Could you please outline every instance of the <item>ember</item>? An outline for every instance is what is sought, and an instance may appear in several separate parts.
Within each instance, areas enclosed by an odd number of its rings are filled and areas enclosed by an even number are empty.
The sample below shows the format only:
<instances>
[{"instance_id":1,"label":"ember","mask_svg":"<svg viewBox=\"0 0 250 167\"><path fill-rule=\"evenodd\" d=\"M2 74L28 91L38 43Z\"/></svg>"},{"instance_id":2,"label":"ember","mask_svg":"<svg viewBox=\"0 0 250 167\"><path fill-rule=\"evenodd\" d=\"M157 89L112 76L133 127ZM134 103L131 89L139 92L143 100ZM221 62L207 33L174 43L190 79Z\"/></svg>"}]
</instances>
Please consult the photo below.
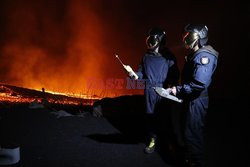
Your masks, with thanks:
<instances>
[{"instance_id":1,"label":"ember","mask_svg":"<svg viewBox=\"0 0 250 167\"><path fill-rule=\"evenodd\" d=\"M94 96L91 96L93 97L80 95L73 94L75 95L66 94L55 92L49 92L51 91L45 92L18 87L7 85L0 85L0 102L15 103L31 103L35 101L42 104L45 99L48 103L55 104L62 104L62 105L66 104L75 105L91 105L97 100L101 98Z\"/></svg>"}]
</instances>

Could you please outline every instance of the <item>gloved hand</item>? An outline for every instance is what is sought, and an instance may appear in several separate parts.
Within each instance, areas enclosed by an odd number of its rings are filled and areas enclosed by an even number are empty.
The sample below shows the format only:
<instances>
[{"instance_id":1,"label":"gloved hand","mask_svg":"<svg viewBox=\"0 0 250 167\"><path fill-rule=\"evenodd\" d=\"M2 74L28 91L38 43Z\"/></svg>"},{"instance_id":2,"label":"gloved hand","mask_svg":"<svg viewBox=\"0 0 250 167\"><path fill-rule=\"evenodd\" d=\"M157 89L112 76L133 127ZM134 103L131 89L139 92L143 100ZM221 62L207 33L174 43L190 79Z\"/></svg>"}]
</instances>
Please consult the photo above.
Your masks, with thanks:
<instances>
[{"instance_id":1,"label":"gloved hand","mask_svg":"<svg viewBox=\"0 0 250 167\"><path fill-rule=\"evenodd\" d=\"M175 86L174 86L171 88L166 89L170 92L169 93L175 96L176 96L177 92L177 90Z\"/></svg>"},{"instance_id":2,"label":"gloved hand","mask_svg":"<svg viewBox=\"0 0 250 167\"><path fill-rule=\"evenodd\" d=\"M134 78L135 77L133 72L128 72L128 76L131 78Z\"/></svg>"},{"instance_id":3,"label":"gloved hand","mask_svg":"<svg viewBox=\"0 0 250 167\"><path fill-rule=\"evenodd\" d=\"M130 78L133 79L137 80L138 78L138 77L133 70L129 65L125 65L124 68L127 72Z\"/></svg>"}]
</instances>

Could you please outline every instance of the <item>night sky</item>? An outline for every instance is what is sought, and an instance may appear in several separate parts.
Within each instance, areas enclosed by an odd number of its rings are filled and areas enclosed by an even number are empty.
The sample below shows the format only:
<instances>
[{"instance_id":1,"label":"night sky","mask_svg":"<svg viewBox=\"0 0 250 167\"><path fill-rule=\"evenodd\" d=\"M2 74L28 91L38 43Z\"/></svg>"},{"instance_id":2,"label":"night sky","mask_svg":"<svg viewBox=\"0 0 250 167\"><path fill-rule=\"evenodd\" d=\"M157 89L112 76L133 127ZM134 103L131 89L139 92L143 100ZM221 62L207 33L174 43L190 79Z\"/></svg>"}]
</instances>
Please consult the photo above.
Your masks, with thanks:
<instances>
[{"instance_id":1,"label":"night sky","mask_svg":"<svg viewBox=\"0 0 250 167\"><path fill-rule=\"evenodd\" d=\"M159 0L149 1L141 0L137 1L131 0L42 0L31 1L27 0L0 0L0 81L5 83L32 88L39 88L43 87L64 92L81 92L84 88L84 83L87 77L94 77L103 79L112 78L126 78L124 72L113 56L118 53L125 63L130 65L136 70L145 50L145 35L150 28L157 26L165 29L167 36L167 45L177 57L179 68L182 69L185 53L181 38L183 27L189 23L201 23L206 24L209 30L209 43L220 53L217 71L211 87L213 96L217 98L232 97L241 94L249 83L249 51L248 46L250 34L249 30L249 5L238 2L229 2L225 0L217 1L169 1ZM139 93L135 91L122 90L119 94Z\"/></svg>"}]
</instances>

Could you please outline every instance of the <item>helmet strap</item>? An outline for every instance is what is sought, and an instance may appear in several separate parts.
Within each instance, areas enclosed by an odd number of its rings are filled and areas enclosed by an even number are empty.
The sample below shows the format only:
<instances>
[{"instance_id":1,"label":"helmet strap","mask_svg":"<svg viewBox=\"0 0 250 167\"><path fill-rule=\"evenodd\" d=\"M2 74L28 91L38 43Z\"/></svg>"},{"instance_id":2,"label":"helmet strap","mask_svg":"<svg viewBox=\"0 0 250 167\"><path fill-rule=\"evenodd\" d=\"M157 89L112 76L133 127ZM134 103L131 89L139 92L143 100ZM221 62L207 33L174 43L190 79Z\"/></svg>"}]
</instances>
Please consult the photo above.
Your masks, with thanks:
<instances>
[{"instance_id":1,"label":"helmet strap","mask_svg":"<svg viewBox=\"0 0 250 167\"><path fill-rule=\"evenodd\" d=\"M189 45L190 49L194 49L196 45L197 47L198 43L198 39L197 39L194 41Z\"/></svg>"}]
</instances>

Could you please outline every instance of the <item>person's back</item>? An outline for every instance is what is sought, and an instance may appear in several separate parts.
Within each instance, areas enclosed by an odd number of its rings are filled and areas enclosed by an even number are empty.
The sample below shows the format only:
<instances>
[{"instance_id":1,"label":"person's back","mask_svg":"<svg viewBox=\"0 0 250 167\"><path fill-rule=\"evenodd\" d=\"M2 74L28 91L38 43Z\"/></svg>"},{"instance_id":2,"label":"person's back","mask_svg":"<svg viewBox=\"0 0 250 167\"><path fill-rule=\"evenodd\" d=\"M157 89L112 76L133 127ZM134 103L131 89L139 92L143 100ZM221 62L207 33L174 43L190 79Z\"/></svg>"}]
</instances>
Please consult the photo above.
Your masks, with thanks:
<instances>
[{"instance_id":1,"label":"person's back","mask_svg":"<svg viewBox=\"0 0 250 167\"><path fill-rule=\"evenodd\" d=\"M169 81L173 82L173 80L178 80L178 76L173 76L174 74L179 76L178 70L174 56L170 54L169 50L165 48L165 44L166 36L164 31L158 28L153 28L155 29L151 29L146 40L147 47L147 51L144 56L140 65L138 72L136 73L140 79L146 80L146 85L144 90L146 101L146 110L148 121L148 130L150 138L147 146L145 149L145 153L151 153L154 151L157 131L161 128L157 126L158 122L158 119L155 111L161 107L156 106L159 105L162 98L155 92L154 87L163 87ZM169 76L174 77L168 80Z\"/></svg>"}]
</instances>

